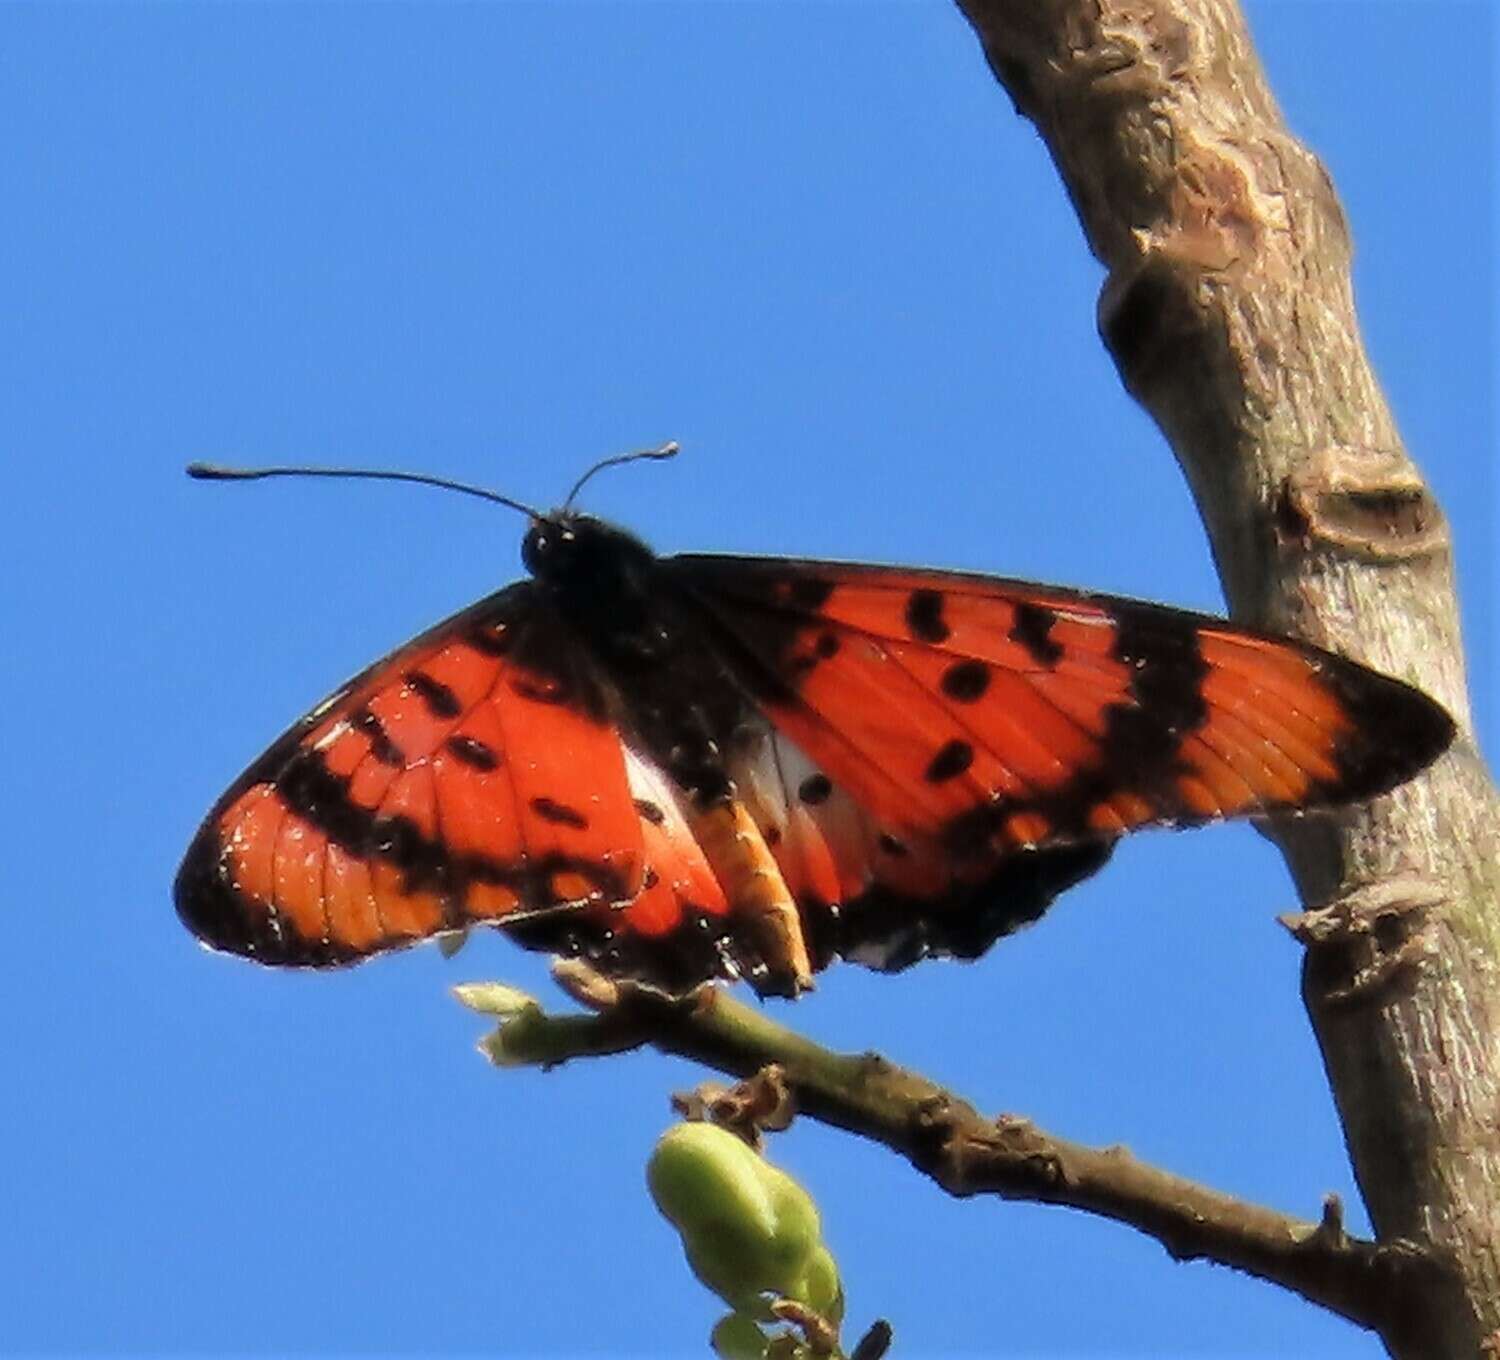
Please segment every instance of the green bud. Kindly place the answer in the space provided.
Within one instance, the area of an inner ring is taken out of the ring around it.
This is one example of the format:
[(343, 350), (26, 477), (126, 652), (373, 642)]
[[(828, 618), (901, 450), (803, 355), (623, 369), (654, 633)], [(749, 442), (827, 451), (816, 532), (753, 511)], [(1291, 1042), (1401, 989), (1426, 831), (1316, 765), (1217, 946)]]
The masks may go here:
[(662, 1136), (648, 1166), (648, 1184), (659, 1209), (679, 1230), (689, 1264), (702, 1282), (738, 1310), (765, 1318), (765, 1295), (792, 1298), (826, 1315), (839, 1302), (837, 1268), (822, 1242), (817, 1209), (805, 1190), (734, 1135), (709, 1123), (682, 1123)]
[(453, 996), (462, 1004), (476, 1012), (506, 1018), (513, 1016), (529, 1008), (539, 1008), (536, 1000), (525, 992), (498, 982), (456, 984), (451, 990)]

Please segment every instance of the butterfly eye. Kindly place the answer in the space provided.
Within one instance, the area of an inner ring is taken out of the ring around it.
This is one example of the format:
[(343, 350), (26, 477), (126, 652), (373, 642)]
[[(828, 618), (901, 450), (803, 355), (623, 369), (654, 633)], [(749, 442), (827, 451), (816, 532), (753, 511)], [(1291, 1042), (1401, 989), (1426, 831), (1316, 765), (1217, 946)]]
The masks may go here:
[(528, 569), (535, 573), (552, 575), (567, 569), (580, 547), (580, 537), (574, 527), (565, 524), (538, 522), (533, 526), (523, 543), (522, 558)]
[(540, 571), (542, 563), (550, 559), (553, 545), (549, 526), (545, 527), (541, 522), (533, 524), (522, 543), (522, 559), (528, 570), (536, 573)]

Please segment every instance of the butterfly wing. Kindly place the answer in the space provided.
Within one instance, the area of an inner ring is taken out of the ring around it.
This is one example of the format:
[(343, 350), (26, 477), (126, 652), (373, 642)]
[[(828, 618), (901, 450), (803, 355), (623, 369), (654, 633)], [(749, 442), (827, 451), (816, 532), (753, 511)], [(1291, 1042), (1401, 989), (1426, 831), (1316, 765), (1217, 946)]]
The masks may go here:
[[(475, 923), (500, 924), (539, 946), (566, 949), (582, 938), (603, 964), (673, 982), (696, 981), (719, 970), (724, 898), (650, 762), (628, 748), (612, 716), (614, 697), (585, 649), (530, 582), (512, 586), (433, 629), (340, 688), (272, 745), (211, 810), (186, 855), (174, 889), (179, 916), (206, 944), (268, 963), (315, 966), (347, 963)], [(617, 939), (655, 954), (646, 960), (619, 960)]]
[[(216, 804), (193, 841), (175, 884), (178, 914), (209, 945), (280, 965), (339, 965), (479, 922), (499, 925), (526, 946), (586, 956), (606, 971), (682, 989), (712, 976), (744, 974), (762, 991), (796, 993), (836, 954), (891, 969), (936, 952), (972, 958), (1104, 861), (1118, 835), (1137, 826), (1287, 810), (1370, 797), (1420, 770), (1451, 738), (1451, 721), (1419, 692), (1322, 651), (1176, 610), (980, 577), (762, 559), (653, 558), (634, 546), (620, 575), (583, 573), (564, 589), (522, 582), (448, 620), (345, 685), (277, 741)], [(639, 622), (626, 626), (605, 599), (627, 601)], [(576, 526), (608, 545), (614, 531)]]
[[(986, 577), (843, 564), (684, 556), (666, 564), (680, 589), (699, 602), (715, 639), (776, 729), (779, 760), (800, 760), (811, 772), (782, 781), (766, 824), (792, 844), (779, 854), (798, 901), (839, 904), (829, 947), (890, 966), (925, 952), (974, 953), (998, 933), (1039, 913), (1052, 893), (1099, 866), (1118, 835), (1135, 828), (1313, 808), (1370, 798), (1411, 777), (1446, 747), (1454, 731), (1448, 714), (1419, 691), (1320, 649), (1236, 627), (1220, 619), (1133, 601)], [(809, 821), (838, 866), (836, 891), (816, 879), (794, 827)]]

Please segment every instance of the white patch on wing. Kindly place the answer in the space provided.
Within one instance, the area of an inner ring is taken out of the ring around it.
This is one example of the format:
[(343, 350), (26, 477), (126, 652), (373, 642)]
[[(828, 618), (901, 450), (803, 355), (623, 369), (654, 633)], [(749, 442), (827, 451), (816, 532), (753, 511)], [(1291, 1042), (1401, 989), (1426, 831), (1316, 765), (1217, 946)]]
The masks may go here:
[(877, 831), (870, 817), (785, 735), (773, 729), (744, 755), (731, 771), (744, 801), (770, 845), (789, 887), (799, 899), (815, 899), (830, 906), (847, 902), (863, 893), (874, 879), (873, 852)]
[[(313, 744), (312, 750), (320, 752), (331, 746), (346, 734), (350, 729), (349, 721), (341, 719), (333, 724), (328, 731)], [(332, 704), (331, 700), (320, 706), (320, 710), (324, 710)], [(313, 714), (308, 715), (310, 719), (319, 716), (319, 711), (315, 710)]]
[[(682, 838), (691, 839), (681, 801), (683, 795), (674, 782), (651, 760), (624, 742), (623, 746), (627, 782), (632, 796), (641, 807), (642, 816), (664, 828), (675, 844)], [(662, 815), (660, 822), (647, 811), (646, 807), (658, 809)]]
[(623, 742), (627, 783), (641, 819), (643, 838), (647, 847), (647, 870), (660, 876), (683, 907), (701, 908), (717, 902), (722, 910), (722, 891), (687, 818), (684, 793), (654, 761)]

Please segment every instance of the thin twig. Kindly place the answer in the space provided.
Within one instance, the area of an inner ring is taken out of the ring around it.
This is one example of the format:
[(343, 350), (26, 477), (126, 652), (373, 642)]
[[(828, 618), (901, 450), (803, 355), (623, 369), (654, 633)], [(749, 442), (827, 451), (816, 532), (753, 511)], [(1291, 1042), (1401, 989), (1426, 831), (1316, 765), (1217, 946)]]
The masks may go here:
[[(1279, 1285), (1364, 1327), (1379, 1328), (1389, 1310), (1401, 1308), (1435, 1269), (1421, 1252), (1403, 1243), (1377, 1244), (1346, 1235), (1335, 1198), (1325, 1203), (1321, 1222), (1302, 1220), (1243, 1201), (1139, 1161), (1123, 1147), (1094, 1148), (1057, 1137), (1016, 1116), (984, 1117), (968, 1102), (928, 1079), (874, 1054), (836, 1054), (710, 985), (682, 999), (630, 984), (604, 983), (575, 964), (558, 965), (559, 981), (588, 1011), (550, 1016), (534, 1002), (502, 1008), (502, 1025), (480, 1047), (500, 1064), (554, 1067), (569, 1061), (648, 1046), (745, 1078), (773, 1064), (781, 1070), (801, 1112), (892, 1148), (953, 1196), (985, 1195), (1070, 1206), (1121, 1222), (1157, 1239), (1176, 1260), (1212, 1260)], [(482, 994), (469, 988), (460, 997), (483, 1011)]]

